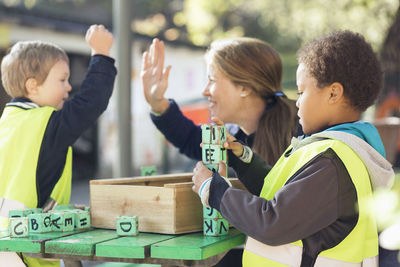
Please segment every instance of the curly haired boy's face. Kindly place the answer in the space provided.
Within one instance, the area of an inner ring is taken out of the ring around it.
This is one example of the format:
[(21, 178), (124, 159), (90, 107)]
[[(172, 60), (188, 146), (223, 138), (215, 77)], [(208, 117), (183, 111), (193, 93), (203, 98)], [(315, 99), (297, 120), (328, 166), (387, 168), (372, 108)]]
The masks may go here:
[(68, 63), (63, 60), (58, 60), (53, 66), (50, 70), (43, 84), (37, 86), (37, 94), (29, 99), (31, 100), (40, 106), (50, 106), (56, 108), (57, 110), (61, 109), (64, 103), (68, 98), (69, 93), (71, 90), (71, 86), (68, 81), (70, 74)]
[(304, 64), (300, 63), (298, 67), (296, 75), (296, 81), (298, 89), (299, 97), (296, 103), (298, 110), (299, 121), (305, 134), (312, 134), (318, 132), (323, 129), (328, 127), (330, 124), (330, 119), (331, 115), (328, 109), (328, 103), (330, 95), (329, 87), (318, 88), (316, 79), (309, 75)]

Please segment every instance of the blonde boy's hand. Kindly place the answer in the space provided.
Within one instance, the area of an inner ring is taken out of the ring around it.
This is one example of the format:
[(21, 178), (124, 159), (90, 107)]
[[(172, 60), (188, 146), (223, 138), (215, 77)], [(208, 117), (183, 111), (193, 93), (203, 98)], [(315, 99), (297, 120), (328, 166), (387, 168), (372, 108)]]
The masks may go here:
[(86, 33), (85, 39), (91, 48), (91, 55), (99, 54), (107, 56), (111, 55), (110, 54), (110, 50), (112, 46), (113, 42), (113, 35), (102, 25), (96, 25), (96, 24), (90, 26)]
[[(227, 142), (226, 142), (223, 144), (226, 149), (231, 149), (235, 156), (239, 157), (243, 155), (243, 150), (244, 152), (243, 145), (240, 143), (235, 141), (238, 140), (234, 137), (228, 132), (226, 134), (227, 138)], [(212, 117), (211, 119), (216, 125), (223, 126), (224, 124), (224, 122), (218, 118), (216, 117)]]
[(141, 74), (143, 90), (144, 95), (146, 100), (151, 107), (152, 111), (158, 113), (163, 113), (169, 106), (169, 102), (164, 96), (168, 86), (168, 79), (171, 66), (167, 66), (164, 70), (165, 47), (163, 42), (158, 40), (159, 39), (154, 39), (148, 51), (144, 52), (142, 60), (142, 65)]

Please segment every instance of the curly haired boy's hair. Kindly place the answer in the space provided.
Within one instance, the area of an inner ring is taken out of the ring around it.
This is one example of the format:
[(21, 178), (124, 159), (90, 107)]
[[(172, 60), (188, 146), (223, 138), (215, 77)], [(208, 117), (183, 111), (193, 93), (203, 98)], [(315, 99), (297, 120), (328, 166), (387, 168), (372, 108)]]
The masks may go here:
[(341, 83), (344, 89), (344, 95), (354, 109), (362, 112), (372, 105), (377, 98), (382, 86), (382, 82), (383, 76), (380, 64), (370, 44), (365, 41), (364, 37), (360, 34), (346, 30), (344, 31), (336, 31), (319, 39), (312, 41), (303, 47), (298, 53), (298, 63), (304, 63), (310, 75), (317, 80), (317, 86), (320, 88), (327, 86), (335, 82)]

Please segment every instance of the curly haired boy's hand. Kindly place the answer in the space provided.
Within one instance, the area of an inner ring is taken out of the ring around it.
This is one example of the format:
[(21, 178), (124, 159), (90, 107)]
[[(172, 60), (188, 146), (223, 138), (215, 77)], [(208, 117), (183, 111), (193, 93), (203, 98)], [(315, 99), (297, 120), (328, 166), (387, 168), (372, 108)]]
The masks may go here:
[(111, 55), (110, 54), (110, 50), (112, 46), (113, 42), (113, 35), (102, 25), (96, 25), (96, 24), (90, 26), (86, 33), (85, 39), (91, 48), (91, 55), (99, 54), (107, 56)]

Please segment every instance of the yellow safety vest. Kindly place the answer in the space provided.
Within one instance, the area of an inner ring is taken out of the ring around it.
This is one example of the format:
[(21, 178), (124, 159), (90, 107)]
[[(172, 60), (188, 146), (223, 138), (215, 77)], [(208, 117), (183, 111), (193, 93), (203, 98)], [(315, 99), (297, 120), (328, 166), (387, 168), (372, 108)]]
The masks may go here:
[[(314, 266), (362, 267), (369, 266), (378, 266), (378, 236), (376, 223), (374, 218), (368, 208), (368, 201), (372, 194), (372, 190), (368, 172), (363, 162), (351, 148), (340, 141), (332, 139), (326, 139), (311, 143), (294, 151), (291, 155), (284, 157), (285, 153), (291, 150), (292, 146), (288, 148), (265, 178), (263, 187), (260, 196), (268, 200), (272, 200), (276, 192), (302, 167), (319, 154), (330, 148), (338, 155), (344, 164), (352, 180), (357, 192), (359, 215), (358, 221), (355, 227), (343, 241), (336, 246), (320, 253), (316, 261)], [(260, 266), (276, 267), (285, 266), (300, 266), (302, 255), (302, 244), (301, 240), (297, 241), (293, 243), (279, 246), (269, 246), (258, 241), (248, 236), (243, 257), (243, 266), (247, 267)]]
[[(3, 114), (0, 119), (0, 223), (0, 228), (8, 228), (8, 211), (13, 209), (36, 208), (38, 204), (36, 173), (41, 146), (47, 124), (51, 115), (56, 110), (51, 107), (44, 107), (28, 109), (24, 109), (14, 106), (7, 106), (4, 110)], [(66, 158), (64, 169), (50, 196), (53, 199), (60, 205), (65, 205), (69, 203), (71, 190), (72, 164), (72, 149), (69, 147)], [(24, 261), (30, 266), (58, 266), (59, 262), (46, 261), (39, 259), (29, 258), (24, 256)]]

